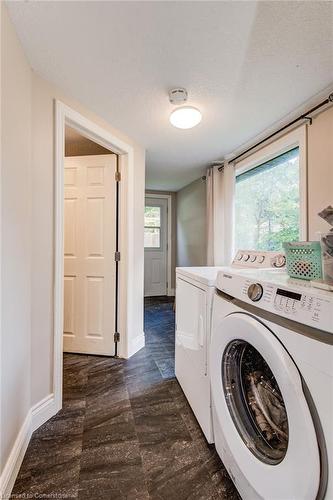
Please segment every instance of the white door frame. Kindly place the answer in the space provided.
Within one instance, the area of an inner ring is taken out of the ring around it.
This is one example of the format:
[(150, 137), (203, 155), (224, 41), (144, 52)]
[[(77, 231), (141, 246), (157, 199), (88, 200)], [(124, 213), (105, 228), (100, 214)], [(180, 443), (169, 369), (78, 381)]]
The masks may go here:
[(158, 198), (167, 200), (167, 296), (175, 296), (175, 291), (172, 287), (171, 281), (172, 275), (172, 271), (171, 267), (172, 261), (172, 245), (171, 247), (172, 241), (172, 196), (169, 194), (161, 194), (145, 193), (145, 198)]
[(118, 292), (119, 296), (118, 315), (119, 321), (120, 341), (118, 345), (118, 354), (122, 357), (128, 357), (129, 350), (129, 341), (127, 332), (128, 318), (130, 317), (132, 301), (130, 295), (133, 285), (134, 249), (133, 224), (134, 202), (134, 152), (132, 146), (120, 139), (60, 101), (55, 100), (55, 210), (54, 233), (54, 334), (53, 375), (53, 392), (57, 412), (62, 408), (63, 336), (63, 313), (64, 305), (63, 301), (64, 293), (63, 287), (64, 263), (64, 170), (65, 126), (69, 125), (85, 137), (119, 155), (119, 167), (122, 174), (122, 181), (120, 187), (119, 227), (126, 230), (120, 230), (119, 239), (119, 246), (121, 257), (119, 268), (120, 283)]

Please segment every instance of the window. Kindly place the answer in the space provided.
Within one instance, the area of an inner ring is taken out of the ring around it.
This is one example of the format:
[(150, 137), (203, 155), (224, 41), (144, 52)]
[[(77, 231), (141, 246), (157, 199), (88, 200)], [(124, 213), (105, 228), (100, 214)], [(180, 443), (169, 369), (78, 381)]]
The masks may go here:
[(161, 216), (161, 208), (158, 206), (145, 206), (144, 223), (144, 244), (145, 248), (160, 248), (160, 244)]
[(300, 239), (300, 185), (299, 146), (291, 150), (236, 176), (235, 197), (235, 249), (273, 250), (277, 251), (281, 250), (283, 241), (296, 241)]

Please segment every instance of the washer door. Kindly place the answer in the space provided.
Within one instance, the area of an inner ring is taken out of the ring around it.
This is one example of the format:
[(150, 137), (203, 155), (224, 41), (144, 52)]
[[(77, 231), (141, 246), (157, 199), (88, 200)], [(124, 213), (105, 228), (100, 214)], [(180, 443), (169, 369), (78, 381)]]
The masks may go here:
[(302, 389), (300, 374), (293, 361), (281, 343), (269, 329), (253, 317), (243, 313), (232, 313), (224, 318), (214, 329), (211, 347), (211, 376), (213, 400), (215, 416), (214, 427), (218, 425), (232, 456), (243, 476), (260, 498), (272, 500), (290, 499), (315, 500), (318, 491), (320, 480), (320, 458), (316, 434), (310, 411)]

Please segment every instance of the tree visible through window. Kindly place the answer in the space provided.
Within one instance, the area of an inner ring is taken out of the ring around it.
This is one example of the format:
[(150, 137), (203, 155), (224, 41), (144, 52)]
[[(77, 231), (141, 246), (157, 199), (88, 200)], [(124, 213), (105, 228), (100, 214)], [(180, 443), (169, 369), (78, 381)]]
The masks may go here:
[(300, 215), (299, 148), (297, 147), (236, 177), (235, 202), (235, 249), (273, 250), (278, 251), (282, 249), (282, 242), (299, 240), (300, 230)]

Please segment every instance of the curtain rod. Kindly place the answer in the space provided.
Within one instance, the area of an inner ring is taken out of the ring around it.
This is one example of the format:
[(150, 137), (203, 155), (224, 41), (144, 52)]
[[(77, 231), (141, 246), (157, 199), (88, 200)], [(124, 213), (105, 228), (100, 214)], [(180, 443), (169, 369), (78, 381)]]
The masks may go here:
[[(234, 157), (227, 161), (231, 163), (242, 157), (244, 155), (256, 148), (267, 141), (296, 123), (301, 120), (308, 120), (311, 126), (312, 122), (312, 118), (308, 115), (310, 115), (322, 107), (330, 103), (333, 103), (333, 91), (328, 97), (328, 98), (323, 101), (309, 110), (290, 122), (268, 136)], [(223, 169), (223, 165), (217, 170), (222, 171)]]

